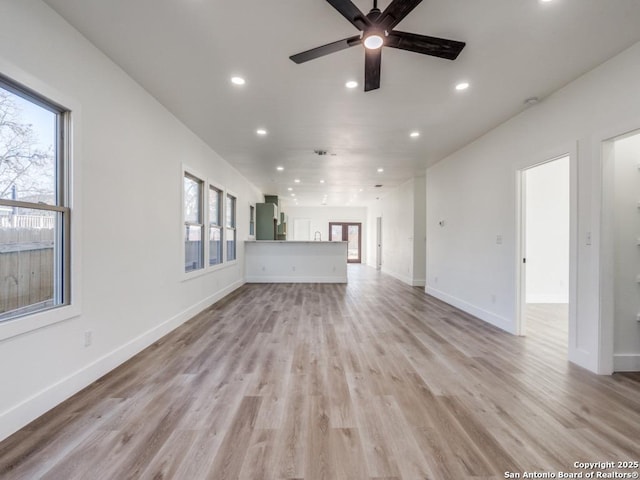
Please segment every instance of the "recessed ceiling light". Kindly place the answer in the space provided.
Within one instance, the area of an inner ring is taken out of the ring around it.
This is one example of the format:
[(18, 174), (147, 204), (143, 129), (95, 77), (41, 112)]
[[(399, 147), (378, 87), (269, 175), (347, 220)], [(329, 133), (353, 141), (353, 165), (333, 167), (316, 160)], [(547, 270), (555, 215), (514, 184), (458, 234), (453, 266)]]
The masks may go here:
[(294, 179), (295, 184), (296, 183), (300, 183), (300, 179)]
[(287, 189), (288, 191), (292, 191), (294, 189), (292, 187), (288, 187)]
[(468, 82), (459, 82), (455, 87), (456, 90), (460, 91), (468, 89), (470, 85)]
[(284, 169), (284, 167), (282, 166), (278, 166), (275, 168), (279, 171), (283, 171)]
[(380, 173), (384, 172), (384, 169), (383, 168), (379, 168), (378, 167), (377, 172)]
[(352, 89), (357, 87), (358, 86), (358, 82), (351, 80), (352, 81), (347, 81), (345, 85), (346, 85), (347, 88)]
[(260, 128), (256, 130), (256, 132), (257, 134), (262, 136), (267, 135), (267, 131), (265, 129), (261, 128)]
[(359, 189), (359, 192), (363, 192), (364, 189), (360, 188), (362, 189)]
[(291, 197), (295, 197), (295, 193), (291, 193), (291, 195), (290, 193)]
[(322, 179), (320, 181), (321, 184), (325, 183), (325, 181), (326, 180)]
[(243, 78), (238, 76), (235, 76), (231, 78), (231, 82), (236, 85), (244, 85), (246, 82), (247, 81)]
[(410, 133), (410, 137), (415, 138), (419, 137), (420, 136), (420, 132), (416, 131), (414, 131)]

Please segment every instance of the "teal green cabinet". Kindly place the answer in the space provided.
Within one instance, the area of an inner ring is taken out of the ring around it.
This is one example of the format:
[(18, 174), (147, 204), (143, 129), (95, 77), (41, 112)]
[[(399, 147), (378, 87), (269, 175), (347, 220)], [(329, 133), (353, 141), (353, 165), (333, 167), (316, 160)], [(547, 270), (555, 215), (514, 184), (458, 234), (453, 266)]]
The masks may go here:
[(273, 203), (256, 203), (256, 240), (276, 240), (277, 236), (277, 226), (278, 218), (277, 205)]

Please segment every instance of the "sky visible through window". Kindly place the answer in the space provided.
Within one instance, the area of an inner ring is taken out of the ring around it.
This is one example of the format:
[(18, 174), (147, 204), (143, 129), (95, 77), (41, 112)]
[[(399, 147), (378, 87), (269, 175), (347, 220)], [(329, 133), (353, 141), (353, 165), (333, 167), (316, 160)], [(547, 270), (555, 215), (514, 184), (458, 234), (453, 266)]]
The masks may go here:
[(33, 202), (55, 203), (55, 150), (56, 114), (0, 87), (0, 198), (15, 199)]

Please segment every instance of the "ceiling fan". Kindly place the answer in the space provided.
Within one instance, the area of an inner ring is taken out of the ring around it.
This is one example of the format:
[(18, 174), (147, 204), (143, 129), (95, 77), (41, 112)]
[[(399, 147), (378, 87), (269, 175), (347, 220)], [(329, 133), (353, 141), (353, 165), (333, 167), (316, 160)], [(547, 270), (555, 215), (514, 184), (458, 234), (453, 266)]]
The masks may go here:
[(298, 64), (361, 44), (365, 46), (365, 92), (380, 88), (381, 54), (382, 46), (386, 46), (451, 60), (455, 60), (464, 47), (466, 43), (457, 41), (392, 30), (395, 26), (411, 12), (423, 0), (393, 0), (382, 13), (377, 7), (377, 0), (373, 0), (373, 8), (366, 16), (349, 0), (326, 0), (330, 4), (362, 33), (293, 55), (289, 58)]

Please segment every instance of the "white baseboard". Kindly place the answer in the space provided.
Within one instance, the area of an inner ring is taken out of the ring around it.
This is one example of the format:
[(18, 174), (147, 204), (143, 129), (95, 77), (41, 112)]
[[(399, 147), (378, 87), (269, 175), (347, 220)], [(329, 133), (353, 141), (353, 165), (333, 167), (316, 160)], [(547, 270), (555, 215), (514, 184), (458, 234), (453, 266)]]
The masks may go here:
[(463, 300), (431, 287), (427, 286), (425, 290), (426, 293), (433, 296), (474, 316), (511, 334), (516, 334), (515, 322), (478, 307)]
[(614, 354), (614, 372), (640, 372), (640, 354)]
[(392, 271), (386, 270), (382, 266), (381, 272), (391, 276), (399, 280), (408, 285), (418, 287), (425, 287), (426, 283), (426, 279), (414, 279), (408, 276), (405, 276)]
[(0, 441), (4, 439), (103, 376), (140, 352), (202, 311), (243, 285), (245, 281), (239, 281), (232, 284), (199, 302), (92, 362), (0, 414)]
[(347, 276), (279, 276), (281, 275), (273, 276), (266, 275), (264, 276), (247, 276), (246, 281), (248, 283), (347, 283)]

